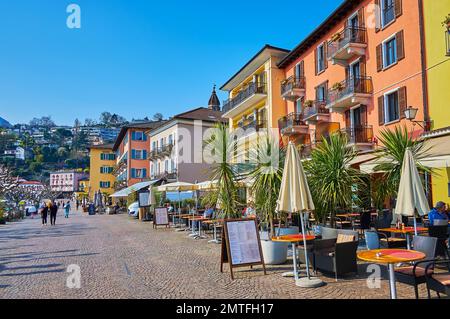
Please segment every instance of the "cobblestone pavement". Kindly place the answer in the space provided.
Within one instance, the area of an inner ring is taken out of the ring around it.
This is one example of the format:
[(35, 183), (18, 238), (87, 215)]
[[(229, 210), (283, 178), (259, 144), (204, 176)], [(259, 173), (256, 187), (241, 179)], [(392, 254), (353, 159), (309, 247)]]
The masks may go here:
[[(316, 298), (389, 298), (389, 290), (386, 271), (383, 267), (383, 278), (380, 289), (368, 289), (366, 282), (368, 275), (365, 271), (365, 265), (361, 264), (358, 277), (352, 276), (335, 281), (333, 276), (320, 276), (327, 284), (323, 287), (316, 289), (303, 289), (295, 286), (293, 279), (281, 277), (281, 273), (292, 269), (291, 259), (283, 266), (268, 266), (268, 275), (264, 276), (260, 268), (236, 270), (236, 280), (232, 282), (227, 266), (224, 274), (220, 273), (220, 245), (208, 244), (206, 240), (188, 239), (186, 233), (178, 233), (171, 229), (153, 229), (150, 223), (144, 223), (131, 219), (125, 215), (106, 215), (88, 216), (75, 212), (68, 220), (59, 215), (56, 226), (41, 226), (39, 219), (30, 219), (0, 227), (0, 298), (177, 298)], [(70, 289), (66, 287), (67, 267), (72, 264), (81, 266), (81, 289)], [(413, 288), (398, 283), (398, 298), (414, 298)], [(426, 293), (422, 287), (420, 296), (425, 297)]]

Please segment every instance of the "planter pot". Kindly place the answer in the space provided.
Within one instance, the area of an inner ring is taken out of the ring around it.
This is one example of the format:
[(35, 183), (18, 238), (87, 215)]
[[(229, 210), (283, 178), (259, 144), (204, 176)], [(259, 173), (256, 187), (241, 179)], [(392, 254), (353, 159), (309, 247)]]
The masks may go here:
[(265, 264), (270, 265), (278, 265), (286, 263), (287, 257), (288, 243), (284, 243), (274, 242), (267, 240), (261, 240), (262, 251)]

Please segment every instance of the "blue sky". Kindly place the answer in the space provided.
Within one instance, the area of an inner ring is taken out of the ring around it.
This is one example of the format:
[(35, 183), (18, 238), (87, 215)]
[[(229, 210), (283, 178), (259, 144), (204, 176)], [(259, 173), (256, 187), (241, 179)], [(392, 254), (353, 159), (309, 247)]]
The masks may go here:
[[(257, 52), (265, 44), (292, 49), (340, 4), (342, 0), (327, 0), (317, 1), (297, 0), (276, 2), (263, 0), (192, 1), (172, 0), (159, 1), (129, 0), (18, 0), (10, 1), (2, 0), (0, 6), (0, 116), (14, 123), (28, 122), (31, 118), (49, 115), (59, 124), (73, 124), (75, 118), (82, 120), (89, 118), (97, 120), (102, 110), (124, 115), (127, 119), (149, 117), (159, 111), (167, 117), (195, 107), (206, 105), (214, 83), (220, 86)], [(81, 30), (69, 29), (66, 25), (66, 8), (71, 2), (81, 6)], [(224, 100), (227, 94), (221, 93), (219, 97)]]

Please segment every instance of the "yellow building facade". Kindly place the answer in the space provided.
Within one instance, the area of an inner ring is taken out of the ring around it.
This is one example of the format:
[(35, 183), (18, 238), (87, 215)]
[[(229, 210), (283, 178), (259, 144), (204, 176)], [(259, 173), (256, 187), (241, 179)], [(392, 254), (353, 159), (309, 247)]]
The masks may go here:
[[(428, 99), (429, 113), (431, 121), (432, 130), (437, 132), (440, 137), (444, 136), (449, 134), (450, 122), (450, 90), (449, 86), (450, 72), (450, 30), (443, 23), (447, 15), (450, 15), (450, 0), (423, 0), (424, 31), (425, 39), (426, 62), (428, 89)], [(450, 202), (450, 167), (436, 169), (435, 174), (432, 179), (432, 186), (433, 202), (441, 201)], [(450, 145), (447, 146), (450, 150)]]
[(284, 101), (281, 96), (280, 82), (284, 79), (284, 71), (278, 68), (277, 64), (289, 51), (267, 45), (246, 64), (231, 78), (220, 89), (229, 93), (229, 99), (224, 102), (223, 109), (224, 114), (223, 117), (228, 119), (230, 131), (237, 134), (240, 143), (239, 152), (235, 155), (237, 162), (242, 162), (248, 159), (253, 137), (258, 135), (254, 134), (271, 128), (276, 132), (278, 128), (278, 119), (286, 114), (286, 109)]
[(112, 149), (113, 149), (112, 143), (107, 145), (99, 145), (90, 147), (90, 173), (89, 196), (90, 200), (94, 200), (95, 193), (100, 190), (103, 194), (110, 195), (114, 193), (114, 189), (115, 177), (113, 174), (113, 170), (116, 163), (116, 156)]

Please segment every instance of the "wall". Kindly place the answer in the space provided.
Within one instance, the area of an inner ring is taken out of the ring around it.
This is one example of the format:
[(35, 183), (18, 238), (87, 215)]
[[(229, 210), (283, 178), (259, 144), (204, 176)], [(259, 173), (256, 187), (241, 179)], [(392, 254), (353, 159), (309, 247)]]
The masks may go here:
[[(104, 174), (100, 172), (101, 167), (114, 167), (116, 163), (115, 159), (111, 161), (101, 159), (101, 154), (114, 154), (111, 149), (101, 149), (91, 148), (90, 153), (90, 199), (93, 200), (95, 192), (99, 190), (103, 193), (111, 194), (114, 193), (114, 186), (115, 178), (113, 174)], [(110, 182), (111, 188), (100, 188), (100, 182)]]

